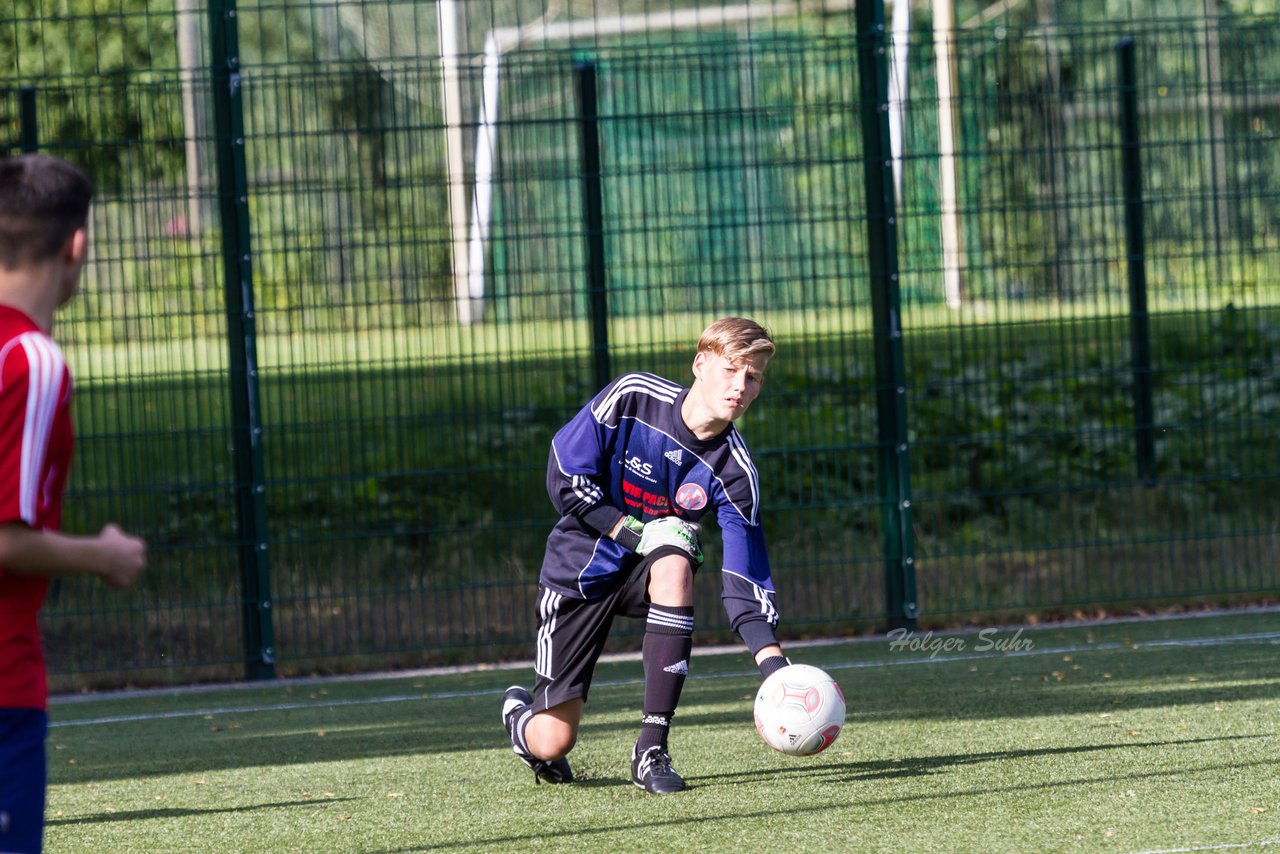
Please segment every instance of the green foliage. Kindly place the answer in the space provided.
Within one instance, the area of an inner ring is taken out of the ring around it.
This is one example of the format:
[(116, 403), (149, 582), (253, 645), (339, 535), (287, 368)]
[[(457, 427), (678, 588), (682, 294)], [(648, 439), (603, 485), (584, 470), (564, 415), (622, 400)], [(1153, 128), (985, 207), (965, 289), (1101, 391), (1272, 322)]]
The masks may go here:
[[(97, 0), (13, 0), (9, 19), (0, 22), (0, 65), (13, 88), (0, 87), (0, 125), (17, 126), (17, 89), (29, 85), (37, 89), (38, 134), (41, 142), (86, 167), (103, 188), (115, 188), (175, 174), (180, 152), (181, 105), (176, 86), (151, 73), (157, 68), (174, 68), (176, 57), (175, 24), (172, 7), (139, 0), (104, 2)], [(136, 154), (139, 145), (160, 139), (153, 158), (139, 159)]]
[[(1131, 20), (1139, 38), (1149, 239), (1179, 248), (1207, 240), (1203, 224), (1220, 218), (1215, 264), (1236, 267), (1254, 283), (1270, 276), (1255, 250), (1280, 220), (1272, 176), (1280, 173), (1277, 111), (1252, 93), (1271, 79), (1278, 49), (1273, 21), (1228, 14), (1221, 22), (1224, 141), (1217, 147), (1203, 142), (1204, 30), (1161, 23), (1160, 15), (1188, 12), (1135, 2), (1074, 4), (1051, 37), (1029, 25), (1035, 4), (1017, 4), (1000, 24), (957, 32), (959, 159), (968, 298), (1076, 298), (1096, 295), (1124, 258), (1115, 110), (1115, 29), (1078, 25), (1084, 22)], [(780, 19), (746, 39), (732, 32), (663, 32), (660, 50), (601, 40), (591, 52), (602, 68), (606, 173), (607, 245), (612, 311), (619, 316), (690, 310), (720, 313), (761, 301), (834, 307), (863, 303), (864, 216), (856, 185), (862, 169), (855, 41), (844, 18)], [(261, 304), (310, 315), (315, 283), (336, 303), (448, 299), (452, 288), (438, 72), (428, 39), (384, 56), (349, 16), (387, 17), (379, 31), (434, 29), (433, 15), (405, 4), (327, 10), (294, 1), (239, 5), (256, 276)], [(18, 81), (38, 84), (42, 138), (87, 165), (105, 190), (134, 205), (126, 219), (150, 218), (153, 198), (185, 195), (186, 159), (172, 7), (66, 0), (54, 10), (21, 0), (12, 27), (0, 28), (0, 62), (11, 61)], [(569, 48), (559, 44), (514, 51), (502, 63), (498, 187), (486, 286), (502, 319), (562, 318), (585, 310), (581, 288), (568, 287), (583, 266), (576, 148)], [(912, 38), (904, 192), (899, 204), (902, 292), (911, 301), (938, 302), (938, 189), (931, 35), (922, 22)], [(537, 8), (522, 2), (465, 4), (471, 35), (537, 17)], [(182, 248), (161, 247), (145, 264), (157, 290), (179, 290), (190, 276)], [(16, 137), (16, 93), (0, 98), (0, 124)], [(480, 81), (474, 67), (466, 72), (466, 119), (472, 121)], [(202, 191), (209, 208), (214, 178), (206, 170)], [(40, 31), (60, 36), (37, 48)], [(1177, 267), (1188, 255), (1161, 257)]]
[[(986, 0), (958, 0), (954, 6), (957, 23), (977, 21), (980, 15), (994, 10), (998, 13), (992, 20), (994, 24), (1032, 25), (1046, 18), (1069, 25), (1106, 23), (1110, 24), (1143, 23), (1166, 20), (1175, 21), (1202, 18), (1210, 6), (1205, 0), (1046, 0), (999, 4)], [(1278, 0), (1217, 0), (1216, 5), (1221, 15), (1246, 17), (1275, 15), (1280, 9)]]
[(176, 53), (172, 5), (136, 0), (11, 0), (9, 24), (0, 29), (0, 66), (15, 78), (27, 81), (64, 78), (109, 77), (142, 72), (157, 67), (173, 67)]
[[(1092, 269), (1100, 260), (1123, 256), (1122, 177), (1120, 163), (1118, 62), (1114, 47), (1119, 32), (1111, 28), (1003, 26), (957, 35), (957, 56), (960, 205), (971, 212), (963, 224), (966, 256), (993, 273), (970, 278), (970, 294), (1075, 299), (1095, 292), (1100, 285)], [(1271, 184), (1280, 166), (1275, 147), (1275, 110), (1249, 95), (1260, 82), (1273, 78), (1277, 51), (1274, 21), (1224, 19), (1212, 31), (1219, 43), (1231, 46), (1214, 69), (1206, 61), (1206, 29), (1146, 22), (1126, 32), (1136, 39), (1146, 239), (1186, 246), (1206, 240), (1206, 221), (1220, 234), (1249, 241), (1274, 232), (1278, 216)], [(1208, 144), (1203, 127), (1218, 119), (1223, 125), (1219, 144)], [(1259, 205), (1226, 203), (1237, 194), (1266, 200)]]

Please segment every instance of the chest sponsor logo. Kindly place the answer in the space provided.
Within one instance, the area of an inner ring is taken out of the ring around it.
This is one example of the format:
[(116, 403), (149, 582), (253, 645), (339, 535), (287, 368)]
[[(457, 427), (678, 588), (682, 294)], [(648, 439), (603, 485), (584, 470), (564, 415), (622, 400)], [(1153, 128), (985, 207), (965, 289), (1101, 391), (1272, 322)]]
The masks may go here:
[(693, 482), (687, 482), (679, 487), (676, 492), (675, 499), (677, 505), (691, 511), (699, 510), (707, 505), (707, 493), (701, 485)]
[(644, 514), (656, 516), (669, 515), (670, 511), (670, 502), (667, 496), (658, 494), (628, 481), (624, 480), (622, 486), (625, 501), (628, 507), (640, 508)]
[(626, 456), (625, 465), (628, 471), (647, 480), (653, 481), (653, 466), (638, 456)]

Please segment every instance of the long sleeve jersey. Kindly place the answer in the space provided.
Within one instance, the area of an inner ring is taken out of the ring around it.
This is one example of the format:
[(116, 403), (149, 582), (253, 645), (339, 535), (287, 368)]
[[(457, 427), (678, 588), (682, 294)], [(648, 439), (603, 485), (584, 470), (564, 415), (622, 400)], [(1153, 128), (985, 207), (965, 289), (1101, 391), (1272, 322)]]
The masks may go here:
[(694, 437), (679, 414), (688, 389), (650, 373), (628, 373), (614, 380), (554, 435), (547, 470), (547, 491), (561, 517), (549, 536), (540, 583), (567, 596), (590, 600), (616, 585), (634, 553), (607, 535), (626, 513), (645, 523), (671, 514), (694, 522), (713, 512), (723, 535), (722, 600), (734, 630), (750, 621), (767, 623), (770, 635), (777, 624), (773, 583), (759, 516), (759, 478), (744, 440), (733, 426), (707, 441)]

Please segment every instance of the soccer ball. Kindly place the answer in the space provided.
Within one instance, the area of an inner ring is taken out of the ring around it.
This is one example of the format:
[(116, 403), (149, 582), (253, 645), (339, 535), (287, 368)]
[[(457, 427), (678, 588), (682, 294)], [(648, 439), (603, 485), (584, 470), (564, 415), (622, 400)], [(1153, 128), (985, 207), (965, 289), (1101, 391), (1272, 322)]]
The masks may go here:
[(845, 700), (838, 685), (831, 676), (821, 669), (810, 665), (792, 664), (778, 670), (763, 681), (757, 694), (754, 709), (755, 726), (762, 740), (771, 747), (785, 754), (805, 756), (821, 753), (835, 741), (843, 726), (846, 709)]

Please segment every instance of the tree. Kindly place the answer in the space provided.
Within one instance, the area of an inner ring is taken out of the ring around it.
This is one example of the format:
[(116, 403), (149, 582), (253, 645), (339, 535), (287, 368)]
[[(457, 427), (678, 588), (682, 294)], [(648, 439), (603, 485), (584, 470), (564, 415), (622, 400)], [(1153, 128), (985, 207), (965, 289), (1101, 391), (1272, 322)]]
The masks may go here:
[[(149, 179), (181, 169), (180, 92), (146, 72), (158, 67), (177, 67), (174, 15), (160, 13), (145, 0), (116, 0), (109, 4), (92, 0), (63, 0), (59, 4), (32, 0), (11, 0), (11, 15), (0, 22), (0, 66), (15, 84), (11, 90), (0, 90), (1, 118), (12, 124), (17, 102), (13, 94), (23, 86), (35, 87), (40, 146), (51, 147), (88, 168), (100, 187), (119, 187), (131, 176)], [(141, 158), (130, 156), (134, 148), (145, 140), (156, 140), (158, 156)]]

